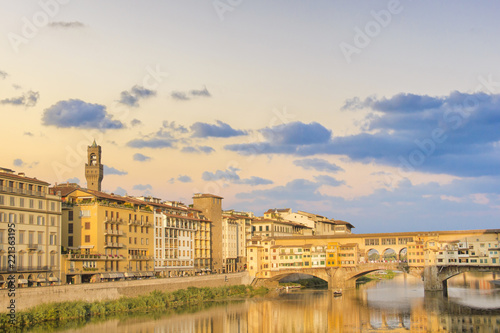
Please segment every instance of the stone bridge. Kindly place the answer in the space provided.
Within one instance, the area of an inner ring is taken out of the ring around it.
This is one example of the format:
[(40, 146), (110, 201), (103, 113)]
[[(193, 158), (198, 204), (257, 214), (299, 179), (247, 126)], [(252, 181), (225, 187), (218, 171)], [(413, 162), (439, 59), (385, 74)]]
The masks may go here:
[(448, 279), (456, 275), (467, 272), (500, 272), (500, 266), (488, 266), (466, 265), (450, 265), (446, 266), (428, 266), (424, 267), (423, 272), (424, 289), (427, 291), (439, 291), (443, 290), (444, 294), (447, 295), (447, 289)]
[(328, 282), (328, 288), (334, 290), (355, 288), (356, 280), (360, 277), (369, 273), (380, 270), (404, 270), (407, 266), (400, 263), (367, 263), (363, 264), (359, 264), (354, 267), (337, 267), (313, 268), (281, 269), (283, 270), (270, 271), (267, 278), (259, 278), (254, 281), (253, 285), (263, 285), (272, 287), (276, 286), (278, 281), (293, 274), (305, 274), (317, 277)]

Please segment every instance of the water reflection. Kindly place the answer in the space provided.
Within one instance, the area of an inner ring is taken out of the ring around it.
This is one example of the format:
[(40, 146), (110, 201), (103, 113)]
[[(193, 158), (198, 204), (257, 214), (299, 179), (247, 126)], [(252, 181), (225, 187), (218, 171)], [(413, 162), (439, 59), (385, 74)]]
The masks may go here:
[[(450, 298), (444, 298), (441, 293), (424, 293), (421, 281), (410, 276), (398, 275), (396, 279), (363, 285), (356, 290), (345, 292), (340, 298), (325, 290), (309, 290), (278, 294), (261, 299), (252, 299), (228, 303), (220, 303), (195, 313), (176, 314), (171, 316), (125, 318), (90, 324), (80, 329), (65, 331), (75, 333), (95, 332), (156, 333), (184, 332), (195, 333), (241, 333), (312, 332), (500, 332), (500, 290), (489, 287), (481, 282), (484, 278), (471, 275), (450, 282)], [(484, 303), (488, 306), (476, 306)]]

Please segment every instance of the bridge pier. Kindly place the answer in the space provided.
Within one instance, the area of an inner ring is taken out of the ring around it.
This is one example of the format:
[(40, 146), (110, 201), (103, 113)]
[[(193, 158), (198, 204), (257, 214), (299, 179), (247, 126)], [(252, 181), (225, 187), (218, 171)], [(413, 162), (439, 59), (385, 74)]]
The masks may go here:
[(444, 283), (440, 280), (439, 275), (438, 267), (434, 265), (432, 266), (426, 266), (425, 265), (423, 274), (424, 288), (425, 291), (440, 291), (444, 289)]
[(356, 279), (350, 279), (348, 275), (347, 271), (341, 268), (330, 268), (330, 276), (328, 282), (328, 290), (341, 290), (352, 289), (356, 287)]

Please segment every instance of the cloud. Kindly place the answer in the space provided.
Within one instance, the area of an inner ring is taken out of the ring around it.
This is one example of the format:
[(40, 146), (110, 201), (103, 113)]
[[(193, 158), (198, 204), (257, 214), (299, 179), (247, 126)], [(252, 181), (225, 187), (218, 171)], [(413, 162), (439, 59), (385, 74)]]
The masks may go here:
[(345, 110), (353, 110), (365, 108), (370, 108), (377, 111), (386, 112), (404, 113), (419, 112), (426, 110), (438, 108), (442, 106), (444, 102), (443, 98), (427, 96), (428, 95), (419, 95), (404, 93), (400, 93), (389, 99), (385, 98), (377, 99), (373, 97), (369, 97), (362, 101), (357, 97), (346, 101), (342, 109)]
[(173, 145), (174, 141), (170, 139), (154, 138), (150, 138), (152, 139), (136, 139), (132, 140), (127, 143), (127, 146), (134, 148), (151, 148), (155, 149), (162, 148), (168, 148), (173, 147)]
[(295, 160), (293, 161), (294, 165), (301, 167), (308, 170), (312, 169), (317, 171), (321, 171), (335, 173), (340, 171), (344, 171), (345, 170), (335, 164), (331, 163), (326, 160), (317, 158), (312, 158), (310, 159)]
[(149, 184), (136, 184), (138, 185), (134, 185), (133, 188), (135, 190), (144, 191), (153, 189), (151, 188), (153, 187)]
[(105, 175), (126, 175), (129, 173), (125, 171), (121, 171), (112, 167), (109, 167), (105, 165), (104, 166), (103, 170)]
[(133, 119), (131, 122), (131, 126), (136, 126), (142, 124), (142, 122), (138, 119)]
[(133, 159), (134, 161), (138, 161), (143, 162), (152, 160), (151, 159), (151, 157), (138, 153), (137, 153), (133, 155)]
[(232, 129), (230, 125), (218, 120), (216, 125), (199, 122), (197, 122), (191, 125), (192, 137), (204, 138), (211, 137), (224, 137), (224, 138), (237, 136), (246, 135), (246, 132), (239, 130)]
[(230, 167), (226, 170), (217, 170), (215, 173), (206, 171), (202, 174), (202, 179), (206, 181), (217, 181), (221, 180), (230, 183), (237, 184), (254, 186), (261, 185), (266, 185), (273, 184), (273, 181), (259, 177), (254, 176), (245, 179), (241, 179), (237, 173), (241, 169)]
[(145, 88), (141, 86), (135, 85), (129, 90), (131, 91), (122, 91), (120, 95), (120, 100), (118, 101), (119, 103), (134, 107), (138, 107), (139, 105), (139, 100), (142, 99), (148, 98), (156, 95), (156, 91), (151, 90)]
[(72, 177), (74, 178), (67, 179), (64, 183), (73, 183), (80, 184), (80, 179), (76, 177)]
[(185, 101), (190, 100), (186, 93), (177, 91), (175, 91), (171, 93), (171, 97), (176, 100), (181, 101)]
[(185, 175), (181, 175), (176, 179), (179, 181), (184, 183), (188, 183), (192, 182), (192, 180), (189, 176)]
[(209, 91), (208, 91), (206, 87), (203, 88), (205, 89), (197, 90), (191, 90), (190, 93), (193, 96), (210, 97), (211, 97), (211, 95)]
[(127, 191), (121, 187), (117, 187), (113, 192), (114, 194), (122, 196), (126, 196), (127, 195)]
[(215, 151), (216, 150), (211, 147), (207, 146), (198, 146), (196, 147), (189, 146), (182, 148), (181, 152), (188, 153), (198, 153), (196, 154), (202, 153), (209, 154)]
[(209, 91), (208, 91), (206, 87), (202, 88), (204, 89), (198, 90), (194, 89), (189, 91), (188, 93), (180, 91), (174, 91), (171, 93), (171, 97), (176, 100), (181, 101), (187, 101), (193, 99), (191, 98), (204, 97), (211, 97), (211, 95)]
[(175, 121), (171, 122), (170, 122), (166, 120), (162, 123), (163, 128), (168, 129), (172, 132), (187, 133), (188, 131), (185, 127), (181, 125), (177, 125)]
[(37, 92), (29, 91), (22, 96), (0, 100), (0, 104), (2, 104), (23, 105), (27, 107), (31, 107), (35, 106), (39, 98), (39, 93)]
[(4, 71), (0, 70), (0, 79), (5, 79), (8, 75), (9, 74)]
[(48, 24), (49, 27), (56, 28), (63, 28), (67, 29), (74, 28), (82, 28), (86, 26), (81, 22), (76, 21), (68, 22), (58, 21), (56, 22), (52, 22)]
[(21, 167), (25, 165), (25, 164), (22, 159), (15, 159), (13, 162), (14, 166), (19, 167)]
[(69, 128), (73, 127), (78, 128), (113, 129), (120, 129), (125, 126), (118, 120), (113, 120), (111, 115), (108, 114), (104, 105), (87, 103), (81, 100), (73, 99), (64, 101), (60, 101), (45, 110), (42, 117), (43, 124), (47, 126), (51, 125), (62, 128)]
[[(312, 156), (322, 154), (348, 156), (351, 160), (366, 163), (375, 163), (397, 167), (404, 173), (414, 171), (472, 177), (497, 174), (500, 167), (500, 130), (500, 95), (490, 95), (483, 93), (467, 94), (453, 91), (447, 96), (440, 97), (420, 96), (409, 94), (399, 94), (391, 98), (376, 99), (372, 98), (362, 103), (378, 112), (369, 116), (366, 131), (355, 135), (332, 137), (330, 131), (318, 124), (291, 123), (261, 130), (266, 140), (262, 142), (226, 145), (225, 149), (245, 155), (260, 154), (288, 154), (298, 156)], [(356, 103), (351, 101), (348, 106), (353, 109)]]
[(330, 176), (326, 175), (317, 175), (319, 176), (314, 176), (315, 181), (320, 184), (325, 185), (336, 187), (341, 185), (345, 185), (345, 181), (340, 181)]

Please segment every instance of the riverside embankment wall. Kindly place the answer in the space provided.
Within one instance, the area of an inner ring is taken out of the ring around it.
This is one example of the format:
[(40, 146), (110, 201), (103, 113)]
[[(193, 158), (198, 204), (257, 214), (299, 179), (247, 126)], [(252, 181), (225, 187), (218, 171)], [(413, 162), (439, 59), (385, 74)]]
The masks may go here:
[[(21, 311), (43, 303), (74, 301), (78, 300), (91, 302), (96, 301), (117, 299), (123, 296), (132, 297), (147, 294), (155, 290), (162, 291), (173, 291), (190, 287), (216, 287), (224, 285), (231, 285), (250, 284), (252, 280), (246, 271), (241, 273), (207, 275), (190, 277), (151, 279), (141, 280), (134, 280), (118, 282), (111, 282), (71, 285), (22, 288), (16, 288), (15, 293), (15, 297), (9, 297), (7, 289), (0, 290), (0, 312), (4, 313), (8, 311), (7, 307), (11, 304), (11, 299), (15, 300), (16, 311)], [(228, 281), (224, 281), (226, 276)]]

